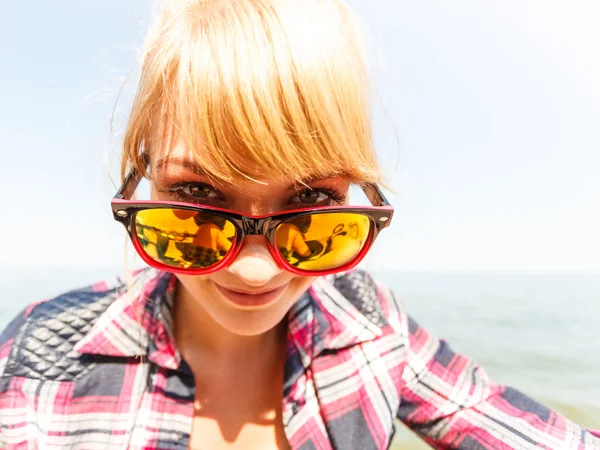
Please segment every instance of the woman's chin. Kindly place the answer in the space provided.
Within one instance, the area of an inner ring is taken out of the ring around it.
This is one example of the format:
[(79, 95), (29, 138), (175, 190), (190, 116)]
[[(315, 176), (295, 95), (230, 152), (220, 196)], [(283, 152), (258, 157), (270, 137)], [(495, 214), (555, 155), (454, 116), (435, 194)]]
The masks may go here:
[[(228, 292), (220, 293), (218, 303), (220, 307), (216, 308), (210, 315), (224, 328), (230, 332), (242, 336), (257, 336), (268, 332), (282, 322), (294, 302), (298, 298), (291, 298), (287, 293), (287, 285), (280, 288), (274, 293), (268, 292), (255, 297), (248, 294), (241, 294)], [(220, 290), (217, 286), (214, 290)]]
[(255, 336), (263, 334), (280, 324), (294, 304), (306, 290), (315, 279), (311, 277), (292, 277), (272, 287), (260, 288), (253, 288), (240, 282), (234, 283), (228, 278), (224, 279), (209, 277), (177, 276), (187, 292), (186, 297), (205, 311), (201, 315), (210, 318), (222, 328), (233, 334), (244, 336)]

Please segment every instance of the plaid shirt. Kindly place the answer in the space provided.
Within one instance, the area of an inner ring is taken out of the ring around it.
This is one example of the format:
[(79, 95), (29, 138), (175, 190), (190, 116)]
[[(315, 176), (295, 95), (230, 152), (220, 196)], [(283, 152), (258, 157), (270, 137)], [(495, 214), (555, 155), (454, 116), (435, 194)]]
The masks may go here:
[[(397, 417), (435, 448), (482, 449), (600, 449), (599, 438), (513, 389), (492, 383), (483, 370), (466, 357), (453, 353), (448, 346), (411, 321), (387, 287), (375, 282), (363, 272), (354, 271), (318, 279), (289, 312), (288, 353), (284, 376), (283, 419), (286, 435), (292, 449), (388, 449)], [(187, 449), (193, 416), (195, 391), (193, 375), (178, 353), (173, 336), (171, 311), (175, 281), (174, 276), (149, 269), (138, 272), (130, 282), (101, 283), (31, 306), (10, 324), (0, 339), (0, 443), (1, 449), (29, 449), (70, 448), (83, 449), (132, 448)]]

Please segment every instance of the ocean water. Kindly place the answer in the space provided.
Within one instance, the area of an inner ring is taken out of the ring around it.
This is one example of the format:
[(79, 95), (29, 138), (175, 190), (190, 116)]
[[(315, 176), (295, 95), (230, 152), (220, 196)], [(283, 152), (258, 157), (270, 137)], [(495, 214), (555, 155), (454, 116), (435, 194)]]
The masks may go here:
[[(402, 301), (411, 316), (435, 335), (448, 341), (455, 351), (466, 354), (482, 365), (495, 381), (515, 387), (542, 403), (559, 411), (570, 419), (591, 428), (600, 429), (600, 274), (572, 273), (539, 273), (379, 272), (374, 275), (388, 284)], [(3, 295), (0, 304), (0, 330), (28, 303), (51, 297), (67, 290), (115, 275), (111, 270), (44, 269), (28, 270), (3, 270), (0, 285)], [(402, 425), (398, 424), (393, 449), (429, 449)]]

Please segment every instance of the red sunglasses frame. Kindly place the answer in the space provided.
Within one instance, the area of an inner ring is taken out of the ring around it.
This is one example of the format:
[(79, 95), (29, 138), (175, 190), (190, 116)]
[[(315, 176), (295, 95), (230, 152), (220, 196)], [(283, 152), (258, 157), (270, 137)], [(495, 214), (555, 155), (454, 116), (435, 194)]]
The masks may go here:
[[(226, 209), (180, 202), (152, 201), (136, 201), (131, 198), (142, 178), (138, 170), (133, 168), (111, 201), (114, 219), (123, 224), (139, 255), (149, 265), (163, 271), (182, 274), (199, 275), (215, 272), (227, 266), (238, 254), (247, 235), (260, 235), (265, 236), (271, 254), (279, 266), (297, 275), (308, 276), (321, 276), (348, 270), (356, 266), (366, 255), (380, 231), (390, 225), (393, 214), (393, 209), (377, 185), (370, 183), (360, 185), (373, 207), (332, 206), (300, 209), (258, 216), (248, 216)], [(171, 208), (210, 213), (228, 220), (234, 225), (236, 232), (232, 247), (220, 261), (205, 268), (177, 268), (156, 261), (147, 254), (134, 231), (136, 214), (141, 210)], [(339, 267), (320, 271), (299, 269), (287, 262), (275, 244), (275, 231), (281, 223), (292, 218), (310, 215), (335, 212), (344, 213), (357, 213), (368, 217), (370, 222), (369, 236), (361, 249), (353, 259)]]

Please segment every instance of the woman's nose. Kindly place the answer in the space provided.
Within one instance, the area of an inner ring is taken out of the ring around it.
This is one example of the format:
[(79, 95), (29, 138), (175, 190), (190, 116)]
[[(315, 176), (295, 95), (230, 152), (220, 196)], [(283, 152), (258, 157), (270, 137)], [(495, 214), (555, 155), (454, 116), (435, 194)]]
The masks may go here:
[(283, 271), (277, 264), (273, 258), (269, 250), (267, 241), (264, 236), (246, 236), (239, 252), (234, 259), (226, 269), (231, 273), (241, 279), (246, 285), (250, 286), (259, 287), (267, 285), (272, 279)]

